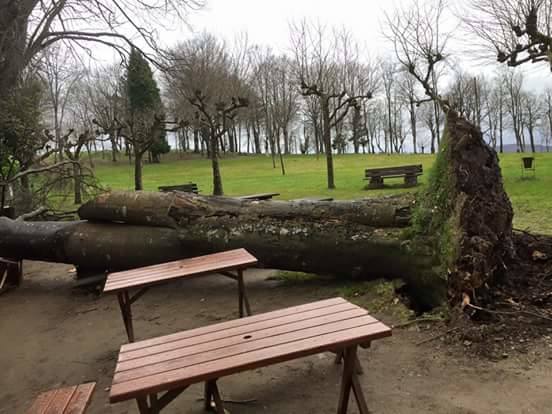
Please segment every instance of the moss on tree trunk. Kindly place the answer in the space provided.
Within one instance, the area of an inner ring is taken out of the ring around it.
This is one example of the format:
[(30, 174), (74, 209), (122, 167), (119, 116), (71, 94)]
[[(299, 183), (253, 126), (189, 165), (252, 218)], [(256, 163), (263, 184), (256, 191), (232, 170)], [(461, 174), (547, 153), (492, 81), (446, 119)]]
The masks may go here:
[(413, 223), (409, 232), (414, 241), (421, 239), (430, 241), (438, 265), (436, 270), (447, 283), (449, 303), (454, 306), (460, 304), (465, 294), (476, 301), (482, 298), (504, 272), (506, 262), (514, 257), (512, 233), (513, 209), (504, 188), (497, 153), (485, 143), (480, 130), (451, 110), (447, 116), (445, 131), (440, 150), (430, 174), (428, 187), (421, 196), (413, 215)]

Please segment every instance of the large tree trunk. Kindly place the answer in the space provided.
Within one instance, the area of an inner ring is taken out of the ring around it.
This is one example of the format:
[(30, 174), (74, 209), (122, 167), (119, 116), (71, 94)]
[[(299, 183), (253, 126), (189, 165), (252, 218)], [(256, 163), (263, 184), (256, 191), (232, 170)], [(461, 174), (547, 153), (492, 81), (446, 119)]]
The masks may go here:
[(72, 263), (83, 269), (115, 270), (241, 247), (248, 249), (267, 267), (348, 277), (374, 278), (387, 277), (404, 278), (417, 292), (423, 292), (422, 302), (432, 306), (440, 303), (446, 298), (446, 285), (440, 277), (432, 275), (433, 261), (431, 252), (421, 253), (422, 247), (414, 253), (408, 239), (404, 237), (404, 229), (409, 223), (412, 198), (394, 197), (364, 201), (318, 202), (256, 202), (220, 197), (204, 197), (186, 193), (142, 193), (107, 193), (82, 206), (79, 213), (87, 222), (69, 223), (28, 223), (5, 220), (0, 221), (0, 252), (9, 257), (23, 257), (31, 259)]

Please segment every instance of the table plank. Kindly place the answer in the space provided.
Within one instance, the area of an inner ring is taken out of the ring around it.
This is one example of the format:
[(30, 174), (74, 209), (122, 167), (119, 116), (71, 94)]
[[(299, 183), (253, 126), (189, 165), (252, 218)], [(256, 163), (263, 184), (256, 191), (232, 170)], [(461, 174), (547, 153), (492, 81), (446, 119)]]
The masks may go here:
[(110, 393), (110, 401), (114, 402), (127, 400), (148, 393), (158, 392), (199, 382), (222, 377), (235, 373), (326, 351), (340, 348), (385, 337), (391, 335), (391, 329), (380, 322), (373, 323), (370, 318), (366, 324), (351, 325), (346, 328), (278, 344), (233, 355), (221, 356), (217, 359), (195, 364), (121, 382), (115, 382), (112, 386)]
[(227, 346), (210, 348), (208, 345), (199, 349), (199, 353), (186, 355), (170, 360), (163, 360), (164, 356), (159, 354), (155, 359), (161, 362), (140, 366), (141, 359), (130, 361), (127, 369), (122, 371), (118, 363), (113, 381), (114, 384), (126, 381), (164, 373), (173, 370), (218, 360), (263, 349), (269, 349), (282, 344), (299, 341), (340, 331), (351, 329), (376, 323), (373, 318), (362, 316), (349, 319), (281, 334), (256, 340), (254, 335), (250, 338), (240, 338)]
[(88, 406), (93, 392), (95, 388), (96, 382), (92, 382), (90, 383), (82, 384), (78, 385), (76, 389), (63, 414), (82, 414)]
[(147, 348), (156, 345), (178, 340), (206, 334), (262, 321), (264, 321), (288, 315), (294, 315), (299, 313), (345, 303), (350, 303), (341, 297), (337, 297), (306, 304), (290, 307), (235, 320), (210, 325), (177, 333), (126, 344), (122, 345), (120, 349), (121, 354), (130, 351), (143, 348)]
[[(359, 307), (349, 303), (341, 303), (336, 305), (283, 316), (252, 323), (247, 323), (231, 328), (217, 330), (213, 332), (208, 332), (202, 335), (195, 335), (165, 342), (147, 347), (128, 351), (121, 351), (119, 358), (119, 362), (129, 361), (138, 358), (142, 358), (183, 348), (229, 338), (268, 331), (268, 335), (278, 333), (277, 329), (292, 330), (298, 324), (302, 327), (316, 326), (319, 322), (319, 318), (329, 318), (337, 320), (350, 317), (367, 315), (367, 311)], [(257, 334), (255, 338), (260, 338)]]
[(213, 272), (243, 268), (256, 264), (258, 262), (256, 258), (244, 249), (234, 250), (186, 259), (119, 272), (110, 273), (107, 277), (104, 292), (109, 292), (127, 289), (138, 286), (143, 287), (161, 283), (170, 280), (185, 277), (198, 276)]
[(77, 387), (75, 385), (70, 387), (62, 388), (57, 390), (46, 410), (44, 410), (44, 414), (57, 414), (64, 413), (65, 409), (72, 397)]
[[(371, 319), (373, 323), (378, 322), (359, 309), (346, 311), (285, 325), (232, 336), (206, 342), (191, 343), (169, 351), (161, 352), (157, 349), (151, 354), (119, 362), (116, 368), (116, 372), (131, 370), (146, 366), (155, 367), (163, 367), (166, 362), (172, 367), (182, 361), (188, 363), (198, 358), (210, 358), (219, 353), (242, 352), (255, 348), (267, 346), (279, 342), (297, 338), (298, 332), (303, 336), (325, 332), (327, 328), (336, 327), (339, 322), (346, 327), (353, 319), (362, 317)], [(363, 325), (368, 321), (364, 320)]]

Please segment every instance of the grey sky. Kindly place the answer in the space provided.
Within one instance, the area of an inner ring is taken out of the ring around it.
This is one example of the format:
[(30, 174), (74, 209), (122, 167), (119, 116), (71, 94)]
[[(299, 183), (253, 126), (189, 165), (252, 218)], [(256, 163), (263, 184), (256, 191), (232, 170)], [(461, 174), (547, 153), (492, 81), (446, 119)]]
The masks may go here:
[[(289, 22), (306, 17), (331, 26), (346, 26), (355, 36), (358, 41), (365, 46), (371, 55), (385, 56), (392, 53), (390, 45), (381, 32), (381, 24), (384, 20), (386, 10), (392, 11), (396, 5), (408, 5), (411, 0), (338, 0), (280, 0), (276, 1), (260, 0), (208, 0), (207, 8), (190, 16), (190, 22), (194, 32), (207, 31), (230, 41), (240, 32), (247, 32), (251, 43), (271, 46), (276, 52), (286, 52), (289, 48)], [(523, 70), (527, 73), (527, 86), (531, 89), (537, 90), (547, 86), (552, 86), (552, 74), (545, 64), (531, 66), (527, 65)], [(162, 42), (168, 46), (193, 35), (189, 28), (183, 25), (169, 30), (161, 30)], [(462, 59), (462, 66), (474, 72), (483, 72), (490, 75), (500, 66), (491, 59), (485, 61)], [(456, 42), (470, 45), (470, 39), (458, 30)], [(457, 0), (448, 2), (456, 10), (462, 3)], [(456, 19), (449, 17), (449, 22), (452, 27), (457, 24)], [(453, 56), (455, 66), (461, 60), (459, 56)], [(464, 48), (454, 46), (453, 50), (457, 51)]]

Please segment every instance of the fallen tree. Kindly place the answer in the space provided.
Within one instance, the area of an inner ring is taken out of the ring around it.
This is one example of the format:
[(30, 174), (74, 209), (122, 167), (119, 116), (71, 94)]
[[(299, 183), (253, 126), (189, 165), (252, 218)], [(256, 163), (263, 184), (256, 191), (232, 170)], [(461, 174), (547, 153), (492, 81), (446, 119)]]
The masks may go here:
[(83, 269), (117, 270), (244, 246), (258, 257), (263, 266), (306, 272), (334, 274), (339, 277), (382, 277), (403, 278), (420, 301), (431, 307), (448, 298), (454, 304), (459, 304), (466, 293), (470, 298), (482, 297), (504, 270), (508, 261), (513, 258), (512, 225), (512, 209), (503, 187), (496, 153), (485, 144), (480, 131), (449, 110), (445, 138), (425, 192), (418, 195), (416, 203), (413, 196), (334, 202), (292, 202), (278, 201), (256, 202), (220, 197), (205, 197), (187, 193), (112, 192), (104, 194), (82, 206), (78, 215), (87, 221), (68, 223), (29, 223), (0, 219), (0, 254), (11, 257), (72, 263)]

